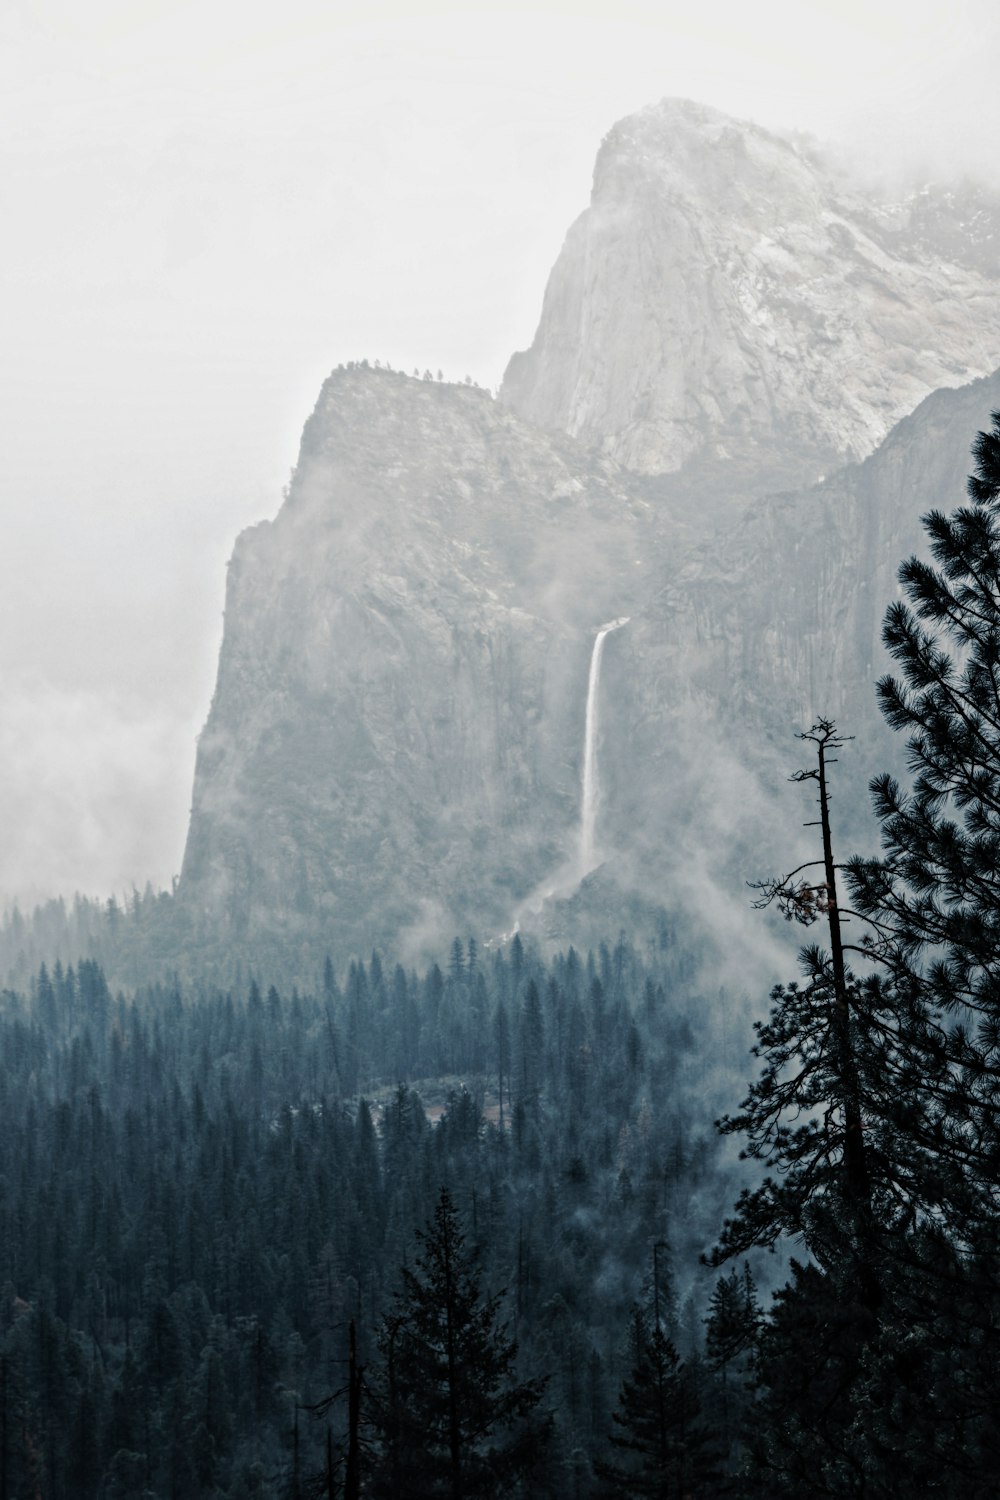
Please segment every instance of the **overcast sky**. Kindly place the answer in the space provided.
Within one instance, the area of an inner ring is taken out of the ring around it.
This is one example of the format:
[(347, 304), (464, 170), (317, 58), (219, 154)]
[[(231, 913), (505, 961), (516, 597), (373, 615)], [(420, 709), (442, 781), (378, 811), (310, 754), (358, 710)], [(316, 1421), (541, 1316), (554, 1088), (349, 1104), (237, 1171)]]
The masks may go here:
[(340, 4), (333, 0), (167, 0), (0, 0), (0, 117), (4, 310), (0, 339), (0, 896), (114, 892), (167, 883), (180, 868), (197, 732), (208, 711), (220, 634), (225, 564), (237, 531), (276, 510), (321, 380), (337, 362), (366, 356), (496, 386), (511, 351), (530, 344), (548, 271), (571, 221), (587, 204), (595, 149), (613, 121), (665, 95), (688, 96), (773, 127), (804, 130), (870, 155), (886, 170), (1000, 179), (1000, 9), (993, 0), (861, 4), (724, 0), (711, 4)]

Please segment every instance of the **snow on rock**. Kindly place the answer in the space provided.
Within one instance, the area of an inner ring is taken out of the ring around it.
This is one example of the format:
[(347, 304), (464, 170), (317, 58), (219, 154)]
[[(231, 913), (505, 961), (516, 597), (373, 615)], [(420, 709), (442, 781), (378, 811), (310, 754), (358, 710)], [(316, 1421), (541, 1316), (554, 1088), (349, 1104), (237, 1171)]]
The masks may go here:
[(975, 191), (923, 192), (902, 203), (881, 202), (813, 150), (703, 106), (670, 99), (624, 119), (609, 132), (597, 157), (591, 205), (572, 226), (547, 286), (539, 328), (531, 350), (512, 356), (501, 397), (519, 415), (597, 446), (625, 466), (648, 475), (676, 469), (693, 456), (741, 457), (768, 449), (789, 453), (802, 478), (871, 452), (892, 426), (933, 389), (961, 384), (1000, 365), (1000, 201)]

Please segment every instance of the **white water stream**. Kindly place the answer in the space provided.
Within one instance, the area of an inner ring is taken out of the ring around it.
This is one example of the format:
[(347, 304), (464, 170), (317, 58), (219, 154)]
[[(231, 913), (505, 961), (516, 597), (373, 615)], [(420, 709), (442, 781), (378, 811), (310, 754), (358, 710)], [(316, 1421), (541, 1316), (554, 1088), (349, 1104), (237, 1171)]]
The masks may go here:
[(590, 663), (585, 721), (584, 759), (582, 783), (579, 864), (581, 878), (595, 867), (595, 837), (597, 812), (600, 791), (597, 758), (599, 726), (599, 698), (601, 665), (605, 639), (611, 633), (629, 623), (630, 617), (620, 617), (600, 627), (595, 640)]

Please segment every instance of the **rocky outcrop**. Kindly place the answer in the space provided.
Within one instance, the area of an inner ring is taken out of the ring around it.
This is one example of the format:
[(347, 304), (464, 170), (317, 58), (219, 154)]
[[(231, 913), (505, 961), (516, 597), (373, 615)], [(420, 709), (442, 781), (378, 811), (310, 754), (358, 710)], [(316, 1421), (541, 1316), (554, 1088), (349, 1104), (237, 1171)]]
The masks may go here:
[(627, 118), (610, 130), (597, 158), (591, 204), (571, 228), (546, 290), (539, 329), (531, 349), (511, 358), (501, 398), (524, 419), (571, 435), (642, 474), (671, 471), (697, 455), (759, 461), (799, 483), (870, 453), (894, 424), (936, 388), (959, 385), (1000, 365), (1000, 200), (969, 187), (960, 192), (926, 189), (893, 203), (861, 191), (819, 154), (754, 125), (684, 101), (666, 101)]
[(821, 716), (834, 719), (855, 742), (842, 752), (836, 774), (834, 814), (842, 847), (873, 846), (876, 836), (866, 787), (876, 770), (902, 770), (904, 745), (886, 728), (877, 709), (875, 682), (893, 666), (880, 641), (885, 609), (898, 594), (897, 571), (904, 557), (929, 554), (920, 518), (932, 509), (949, 510), (964, 501), (972, 439), (1000, 406), (1000, 372), (965, 387), (933, 394), (895, 428), (872, 456), (817, 485), (762, 500), (714, 540), (690, 551), (678, 568), (665, 568), (662, 588), (619, 642), (619, 673), (609, 681), (605, 744), (605, 831), (612, 848), (630, 850), (634, 868), (660, 868), (660, 889), (683, 895), (686, 868), (700, 871), (715, 893), (795, 861), (788, 856), (813, 845), (798, 829), (812, 805), (784, 784), (802, 761), (793, 736)]
[(900, 559), (921, 545), (920, 514), (961, 498), (971, 437), (1000, 403), (1000, 375), (927, 399), (870, 458), (809, 489), (763, 500), (711, 542), (692, 549), (671, 514), (629, 493), (629, 475), (521, 422), (482, 392), (358, 368), (331, 376), (306, 429), (294, 481), (279, 517), (241, 535), (231, 565), (217, 690), (199, 748), (192, 818), (181, 883), (183, 907), (221, 942), (285, 941), (311, 949), (417, 951), (459, 931), (495, 936), (519, 920), (561, 937), (578, 935), (591, 910), (570, 887), (544, 894), (577, 849), (588, 667), (596, 627), (623, 614), (631, 622), (607, 638), (602, 676), (599, 842), (608, 862), (592, 883), (601, 909), (626, 908), (637, 892), (706, 923), (726, 890), (725, 922), (742, 881), (783, 863), (798, 846), (799, 809), (788, 801), (783, 781), (798, 760), (792, 734), (824, 714), (857, 735), (838, 786), (838, 830), (855, 843), (866, 836), (868, 775), (898, 752), (874, 712), (873, 681), (885, 667), (879, 632)]
[[(716, 939), (713, 964), (750, 951), (741, 882), (796, 860), (802, 811), (783, 784), (799, 759), (792, 735), (822, 714), (858, 736), (839, 769), (835, 812), (843, 845), (871, 842), (865, 781), (899, 751), (876, 714), (872, 684), (885, 666), (879, 632), (900, 559), (921, 544), (920, 514), (961, 499), (972, 437), (1000, 404), (1000, 375), (939, 392), (999, 359), (1000, 285), (994, 274), (996, 206), (977, 194), (921, 196), (890, 211), (863, 199), (804, 149), (695, 106), (664, 105), (622, 122), (601, 148), (592, 207), (573, 229), (550, 284), (536, 346), (512, 362), (502, 397), (358, 365), (332, 374), (305, 429), (298, 466), (278, 517), (241, 535), (231, 563), (217, 688), (200, 745), (179, 902), (189, 950), (301, 955), (358, 952), (377, 944), (402, 957), (433, 950), (457, 932), (491, 937), (521, 924), (586, 942), (653, 902)], [(626, 615), (630, 623), (607, 636), (602, 663), (595, 849), (607, 858), (581, 883), (576, 873), (588, 674), (596, 630)], [(868, 454), (813, 483), (818, 464)]]
[[(198, 752), (192, 815), (180, 886), (186, 908), (234, 935), (323, 930), (329, 942), (398, 944), (422, 928), (479, 931), (504, 926), (521, 895), (563, 858), (575, 834), (589, 653), (596, 624), (631, 608), (648, 586), (652, 506), (627, 494), (613, 465), (581, 456), (568, 442), (531, 430), (482, 391), (358, 367), (332, 375), (305, 430), (296, 473), (280, 515), (240, 536), (229, 569), (224, 636), (216, 691)], [(671, 530), (657, 523), (660, 546)]]

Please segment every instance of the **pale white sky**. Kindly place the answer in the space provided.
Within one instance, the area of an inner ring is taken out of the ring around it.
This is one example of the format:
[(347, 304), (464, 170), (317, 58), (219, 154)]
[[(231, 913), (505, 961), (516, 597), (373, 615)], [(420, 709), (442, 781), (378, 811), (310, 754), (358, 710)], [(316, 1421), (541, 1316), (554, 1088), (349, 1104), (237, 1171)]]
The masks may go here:
[(349, 4), (300, 0), (39, 0), (0, 0), (0, 252), (4, 290), (0, 348), (0, 895), (166, 883), (180, 866), (197, 730), (208, 710), (219, 638), (226, 558), (238, 529), (274, 512), (322, 378), (338, 361), (369, 356), (496, 385), (510, 352), (531, 342), (546, 277), (570, 221), (585, 207), (599, 139), (617, 118), (666, 95), (688, 96), (769, 125), (837, 139), (888, 169), (1000, 178), (1000, 9), (993, 0), (859, 4), (728, 0), (714, 4)]

